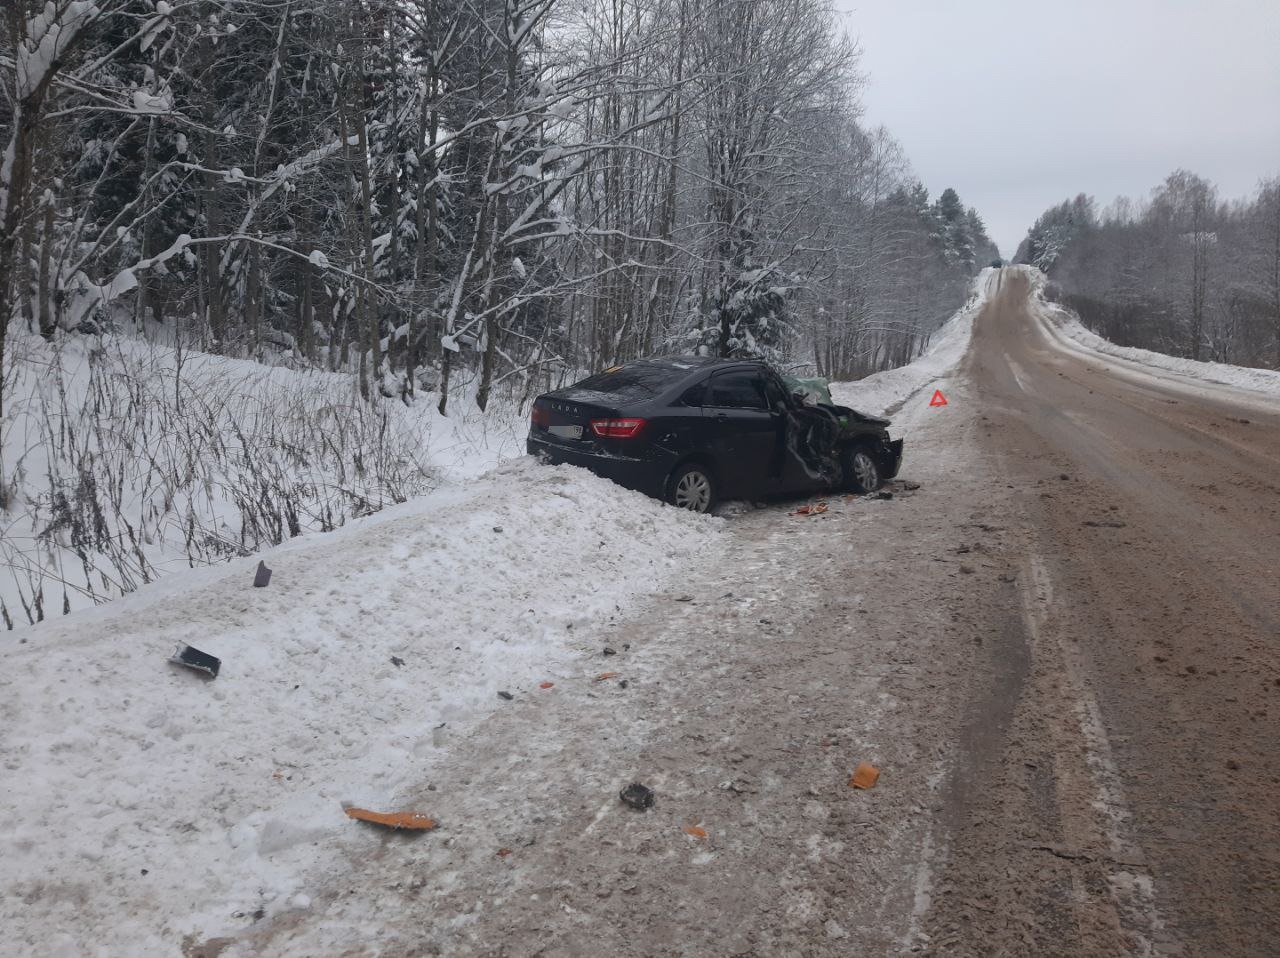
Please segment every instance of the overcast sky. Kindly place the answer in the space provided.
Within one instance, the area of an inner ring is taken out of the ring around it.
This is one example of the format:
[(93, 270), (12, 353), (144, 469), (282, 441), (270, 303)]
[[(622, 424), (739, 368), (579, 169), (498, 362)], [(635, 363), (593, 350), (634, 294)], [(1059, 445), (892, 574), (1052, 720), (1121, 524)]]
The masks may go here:
[(1104, 205), (1119, 195), (1144, 196), (1173, 170), (1182, 166), (1215, 181), (1223, 198), (1250, 195), (1261, 177), (1280, 175), (1280, 0), (852, 0), (839, 0), (846, 27), (863, 48), (865, 122), (885, 125), (903, 145), (917, 175), (935, 196), (949, 185), (980, 212), (1003, 255), (1010, 257), (1033, 220), (1049, 206), (1083, 191)]

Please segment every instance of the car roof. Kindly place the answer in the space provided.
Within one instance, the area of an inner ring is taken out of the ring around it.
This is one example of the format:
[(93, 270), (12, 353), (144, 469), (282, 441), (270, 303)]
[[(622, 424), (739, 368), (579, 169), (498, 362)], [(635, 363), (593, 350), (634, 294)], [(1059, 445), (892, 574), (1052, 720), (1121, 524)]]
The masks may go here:
[(622, 365), (650, 365), (679, 370), (707, 369), (722, 366), (755, 365), (767, 365), (766, 360), (749, 358), (729, 358), (688, 355), (669, 355), (633, 360)]

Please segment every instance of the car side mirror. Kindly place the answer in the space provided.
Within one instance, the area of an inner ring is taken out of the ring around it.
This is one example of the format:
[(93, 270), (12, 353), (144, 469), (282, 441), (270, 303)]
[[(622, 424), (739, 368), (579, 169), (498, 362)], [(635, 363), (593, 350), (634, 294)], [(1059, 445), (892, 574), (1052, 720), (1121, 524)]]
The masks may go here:
[(792, 401), (797, 405), (802, 406), (806, 404), (806, 395), (804, 392), (796, 391), (791, 394)]

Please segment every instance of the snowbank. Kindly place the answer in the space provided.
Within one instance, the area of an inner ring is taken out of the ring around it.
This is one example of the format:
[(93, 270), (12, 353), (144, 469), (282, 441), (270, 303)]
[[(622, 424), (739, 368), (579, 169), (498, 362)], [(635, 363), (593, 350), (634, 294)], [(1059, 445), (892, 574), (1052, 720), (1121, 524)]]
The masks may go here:
[(1044, 273), (1031, 267), (1023, 267), (1033, 285), (1033, 309), (1052, 337), (1061, 347), (1110, 357), (1132, 363), (1151, 371), (1167, 372), (1199, 382), (1227, 386), (1271, 396), (1280, 396), (1280, 372), (1213, 362), (1196, 361), (1138, 348), (1118, 346), (1087, 329), (1072, 310), (1047, 300), (1044, 296), (1046, 277)]
[(6, 400), (0, 436), (0, 625), (19, 625), (116, 598), (173, 571), (247, 555), (303, 532), (322, 531), (430, 491), (446, 480), (473, 476), (522, 451), (527, 424), (514, 403), (481, 416), (473, 403), (458, 401), (448, 418), (438, 415), (435, 396), (423, 396), (410, 407), (395, 399), (373, 403), (359, 398), (352, 375), (269, 366), (146, 343), (123, 337), (69, 337), (54, 346), (21, 331), (12, 337), (6, 356)]
[(974, 280), (968, 302), (940, 328), (933, 335), (926, 351), (909, 365), (875, 374), (858, 381), (831, 384), (832, 395), (836, 402), (872, 415), (890, 415), (915, 393), (948, 374), (962, 359), (969, 346), (974, 320), (993, 292), (998, 270), (989, 267), (983, 269)]
[[(546, 467), (523, 457), (463, 486), (448, 487), (327, 534), (297, 538), (263, 556), (275, 573), (267, 589), (251, 587), (257, 557), (181, 574), (106, 606), (45, 623), (6, 641), (0, 668), (0, 755), (7, 785), (0, 799), (0, 905), (7, 949), (23, 954), (175, 954), (187, 933), (205, 937), (247, 926), (255, 917), (308, 906), (306, 876), (316, 879), (345, 841), (361, 840), (340, 803), (394, 809), (399, 789), (426, 780), (458, 730), (505, 704), (498, 694), (555, 695), (586, 687), (600, 668), (582, 657), (574, 639), (581, 626), (625, 614), (638, 596), (671, 585), (692, 560), (714, 556), (723, 520), (675, 510), (570, 467)], [(211, 682), (165, 661), (181, 642), (222, 658), (222, 674)]]

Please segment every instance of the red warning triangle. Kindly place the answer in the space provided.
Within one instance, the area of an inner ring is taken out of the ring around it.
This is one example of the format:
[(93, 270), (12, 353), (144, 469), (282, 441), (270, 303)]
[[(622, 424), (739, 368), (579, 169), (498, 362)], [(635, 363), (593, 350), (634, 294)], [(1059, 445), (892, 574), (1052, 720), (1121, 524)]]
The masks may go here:
[(948, 405), (948, 402), (940, 389), (936, 389), (929, 404), (930, 407), (940, 407)]

